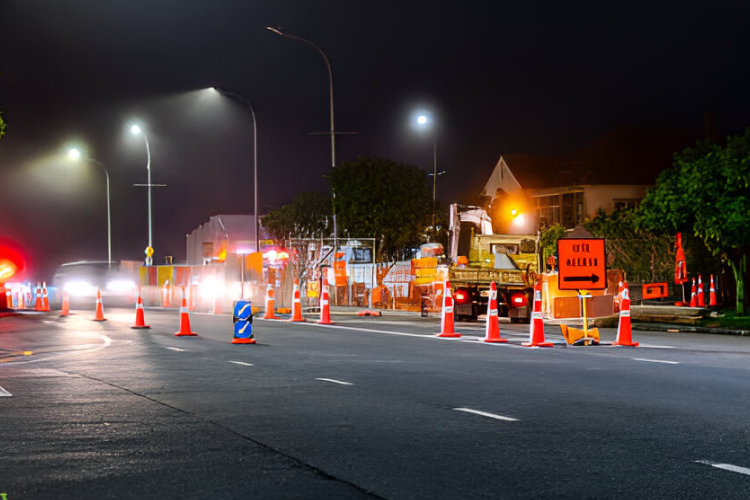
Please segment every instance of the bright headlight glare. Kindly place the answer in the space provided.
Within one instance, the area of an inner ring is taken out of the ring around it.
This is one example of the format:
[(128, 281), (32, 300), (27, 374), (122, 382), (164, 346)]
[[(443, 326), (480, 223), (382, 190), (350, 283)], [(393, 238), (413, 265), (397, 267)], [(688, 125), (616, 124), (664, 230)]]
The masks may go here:
[(69, 282), (65, 284), (64, 289), (66, 291), (71, 295), (78, 296), (87, 296), (94, 295), (97, 290), (94, 286), (87, 282), (79, 281)]

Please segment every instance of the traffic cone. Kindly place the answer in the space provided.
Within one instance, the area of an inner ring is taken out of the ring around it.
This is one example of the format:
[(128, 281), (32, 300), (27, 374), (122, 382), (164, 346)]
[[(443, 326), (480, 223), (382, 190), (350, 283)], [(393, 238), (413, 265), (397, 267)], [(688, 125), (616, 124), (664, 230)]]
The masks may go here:
[(462, 336), (454, 331), (454, 305), (451, 293), (451, 289), (450, 282), (446, 281), (444, 286), (443, 301), (441, 320), (441, 332), (435, 335), (439, 337), (452, 338), (462, 337)]
[(696, 297), (697, 299), (697, 303), (698, 307), (705, 307), (705, 299), (704, 292), (701, 275), (699, 274), (698, 278), (697, 293)]
[(272, 284), (268, 283), (266, 292), (265, 301), (265, 313), (262, 319), (281, 319), (275, 315), (275, 294)]
[(42, 311), (46, 312), (50, 311), (48, 293), (47, 286), (46, 282), (43, 282), (42, 287)]
[(623, 292), (616, 340), (612, 345), (626, 346), (635, 347), (639, 346), (639, 343), (633, 342), (632, 338), (631, 319), (630, 306), (629, 287), (625, 281)]
[(542, 310), (542, 301), (541, 297), (542, 287), (541, 282), (537, 281), (534, 287), (534, 300), (533, 309), (530, 326), (530, 337), (529, 342), (523, 342), (522, 345), (528, 347), (553, 347), (552, 343), (545, 342), (544, 329)]
[(145, 325), (144, 309), (140, 292), (137, 298), (136, 307), (136, 315), (135, 324), (130, 328), (135, 329), (149, 329), (150, 325)]
[(25, 295), (23, 291), (24, 290), (22, 290), (18, 292), (18, 301), (19, 307), (20, 309), (24, 309), (26, 308), (25, 299)]
[(189, 313), (187, 308), (187, 304), (183, 287), (183, 296), (180, 311), (180, 330), (173, 335), (176, 336), (197, 336), (198, 334), (191, 331), (190, 323), (189, 318)]
[(34, 310), (38, 311), (42, 311), (42, 298), (41, 287), (41, 283), (37, 282), (36, 294), (35, 305)]
[(320, 303), (321, 307), (321, 316), (318, 322), (320, 324), (333, 324), (330, 317), (329, 295), (327, 282), (323, 284)]
[(716, 294), (714, 285), (713, 274), (711, 274), (710, 277), (709, 303), (709, 307), (714, 307), (718, 305), (717, 302)]
[(306, 320), (302, 317), (301, 310), (301, 303), (299, 285), (297, 278), (294, 282), (292, 317), (289, 321), (296, 322), (303, 322)]
[(692, 284), (691, 293), (691, 297), (689, 305), (691, 307), (697, 307), (696, 287), (696, 283), (694, 278), (693, 277)]
[(497, 304), (497, 287), (495, 282), (493, 281), (490, 288), (490, 295), (488, 303), (488, 307), (486, 325), (486, 335), (483, 341), (490, 343), (506, 343), (509, 341), (501, 337), (499, 330), (499, 322)]
[(106, 321), (106, 318), (104, 318), (103, 313), (103, 307), (101, 297), (101, 293), (99, 289), (97, 290), (96, 309), (96, 314), (94, 320), (95, 321)]
[(68, 293), (67, 291), (63, 291), (61, 312), (60, 317), (64, 317), (69, 315), (69, 298)]

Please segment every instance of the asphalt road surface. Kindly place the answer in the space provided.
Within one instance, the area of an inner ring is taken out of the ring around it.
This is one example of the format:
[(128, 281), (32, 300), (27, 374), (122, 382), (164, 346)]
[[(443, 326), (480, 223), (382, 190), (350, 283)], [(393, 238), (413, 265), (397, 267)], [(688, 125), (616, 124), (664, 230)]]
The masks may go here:
[[(174, 337), (179, 327), (178, 311), (145, 310), (150, 330), (131, 330), (135, 318), (132, 309), (105, 310), (106, 322), (92, 322), (93, 312), (79, 311), (64, 319), (53, 313), (0, 318), (0, 490), (9, 499), (204, 498), (341, 499), (745, 499), (750, 498), (750, 338), (682, 333), (633, 332), (641, 347), (565, 347), (558, 327), (547, 325), (546, 337), (557, 344), (548, 349), (520, 347), (528, 337), (528, 325), (501, 324), (508, 345), (484, 344), (482, 324), (457, 323), (460, 339), (438, 339), (439, 318), (333, 316), (336, 325), (254, 320), (255, 345), (233, 345), (231, 315), (190, 314), (190, 323), (198, 337)], [(602, 340), (613, 341), (615, 330), (602, 330)]]

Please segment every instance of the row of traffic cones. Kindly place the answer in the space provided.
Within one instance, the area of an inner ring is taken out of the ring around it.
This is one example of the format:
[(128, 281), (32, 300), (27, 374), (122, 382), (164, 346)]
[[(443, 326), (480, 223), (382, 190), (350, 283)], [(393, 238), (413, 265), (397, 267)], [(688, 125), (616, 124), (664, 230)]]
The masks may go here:
[[(527, 347), (552, 347), (553, 343), (545, 341), (541, 293), (541, 282), (537, 282), (534, 287), (534, 300), (530, 324), (529, 341), (520, 345)], [(616, 340), (612, 345), (637, 347), (639, 343), (633, 342), (630, 318), (630, 301), (628, 284), (623, 283), (622, 299)], [(495, 282), (492, 282), (489, 297), (484, 342), (493, 343), (505, 343), (509, 341), (502, 337), (499, 330), (499, 322), (497, 304), (497, 288)], [(462, 336), (454, 330), (454, 313), (450, 282), (445, 282), (441, 322), (441, 332), (435, 335), (445, 338), (458, 338)]]
[[(690, 304), (689, 302), (690, 307), (706, 307), (704, 288), (702, 282), (702, 276), (698, 274), (697, 286), (695, 278), (692, 279), (691, 295)], [(714, 284), (713, 274), (710, 275), (709, 300), (708, 307), (714, 307), (718, 305)]]

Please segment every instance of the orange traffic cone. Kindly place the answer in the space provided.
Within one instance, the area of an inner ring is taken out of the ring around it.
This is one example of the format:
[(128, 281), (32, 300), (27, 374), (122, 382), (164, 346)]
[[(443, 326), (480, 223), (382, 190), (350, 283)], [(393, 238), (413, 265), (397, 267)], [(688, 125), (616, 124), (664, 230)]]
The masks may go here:
[(691, 293), (691, 297), (689, 305), (691, 307), (697, 307), (696, 287), (696, 283), (694, 278), (693, 277), (692, 284)]
[(96, 314), (94, 320), (95, 321), (106, 321), (106, 318), (104, 318), (103, 313), (103, 307), (101, 297), (101, 293), (99, 289), (97, 290), (96, 309)]
[(444, 288), (441, 324), (441, 332), (435, 335), (439, 337), (457, 338), (462, 336), (454, 331), (454, 305), (451, 290), (450, 282), (446, 281)]
[(43, 282), (42, 287), (42, 311), (46, 311), (44, 312), (50, 311), (49, 302), (49, 300), (47, 286), (46, 282)]
[(492, 343), (506, 343), (509, 341), (501, 337), (499, 330), (499, 322), (497, 304), (497, 287), (495, 281), (491, 282), (490, 295), (488, 303), (487, 319), (486, 324), (486, 336), (482, 341)]
[(537, 281), (534, 287), (534, 301), (530, 327), (530, 338), (529, 342), (523, 342), (522, 345), (528, 347), (553, 347), (552, 343), (545, 342), (541, 293), (542, 289), (541, 282)]
[(135, 324), (130, 328), (135, 329), (149, 329), (150, 325), (145, 325), (144, 309), (140, 292), (137, 298), (136, 309), (136, 315)]
[(699, 274), (698, 278), (697, 293), (696, 297), (697, 299), (697, 303), (698, 307), (705, 307), (705, 299), (704, 292), (701, 275)]
[(272, 285), (268, 282), (267, 289), (265, 299), (265, 313), (262, 319), (279, 319), (279, 317), (275, 316), (275, 293)]
[(303, 322), (306, 320), (302, 317), (301, 310), (301, 301), (300, 297), (299, 284), (297, 279), (294, 279), (293, 300), (292, 317), (289, 321), (296, 322)]
[(711, 273), (710, 278), (709, 303), (709, 307), (714, 307), (718, 305), (717, 302), (716, 294), (714, 284), (713, 276)]
[(41, 283), (37, 282), (36, 294), (35, 305), (34, 309), (37, 311), (41, 311), (43, 310), (42, 305)]
[(632, 341), (631, 319), (629, 289), (627, 282), (625, 282), (623, 292), (618, 327), (616, 340), (612, 345), (637, 347), (639, 344)]
[(64, 317), (69, 315), (69, 298), (68, 293), (67, 291), (63, 291), (61, 312), (60, 317)]
[(187, 308), (187, 304), (183, 287), (183, 296), (180, 311), (180, 330), (173, 335), (178, 336), (197, 336), (198, 334), (191, 331), (189, 319), (189, 313)]
[(320, 303), (321, 307), (321, 316), (318, 322), (320, 324), (333, 324), (330, 317), (329, 295), (328, 288), (328, 284), (324, 282), (323, 284)]

